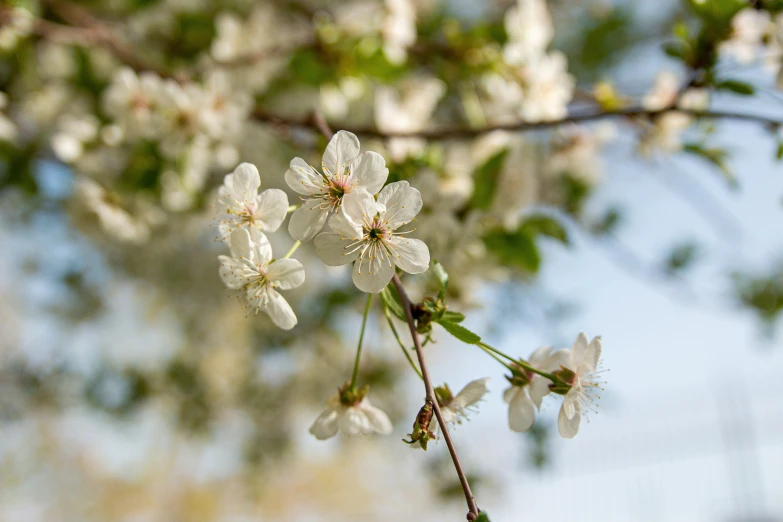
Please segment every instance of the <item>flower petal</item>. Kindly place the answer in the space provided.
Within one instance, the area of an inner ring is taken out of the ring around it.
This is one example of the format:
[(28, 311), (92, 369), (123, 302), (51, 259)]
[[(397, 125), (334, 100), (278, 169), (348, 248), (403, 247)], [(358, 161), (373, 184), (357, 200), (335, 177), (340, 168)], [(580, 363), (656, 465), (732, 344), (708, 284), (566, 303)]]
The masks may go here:
[(339, 211), (330, 217), (329, 222), (329, 226), (331, 230), (345, 238), (355, 240), (353, 241), (359, 240), (362, 236), (362, 230), (361, 226), (350, 221), (345, 217), (344, 213)]
[(503, 399), (506, 404), (510, 403), (518, 392), (523, 390), (522, 388), (517, 386), (511, 386), (505, 390), (503, 395)]
[(261, 229), (272, 232), (276, 231), (281, 225), (287, 214), (287, 210), (289, 205), (287, 194), (283, 191), (279, 189), (267, 189), (260, 194), (257, 199), (257, 209), (254, 216)]
[(332, 177), (342, 175), (346, 166), (354, 160), (359, 154), (360, 150), (360, 146), (358, 138), (352, 133), (345, 131), (338, 131), (332, 138), (326, 148), (322, 159), (326, 172), (327, 176)]
[(576, 386), (573, 386), (569, 391), (564, 398), (562, 408), (567, 418), (571, 419), (579, 414), (578, 401), (578, 392)]
[(569, 418), (564, 408), (561, 408), (558, 417), (558, 426), (561, 436), (565, 438), (572, 438), (577, 434), (581, 419), (581, 415), (575, 415)]
[(388, 177), (389, 170), (386, 166), (384, 157), (375, 152), (369, 151), (360, 154), (351, 164), (351, 175), (354, 187), (360, 187), (366, 189), (371, 195), (376, 193), (382, 188)]
[(539, 411), (540, 411), (543, 398), (551, 392), (549, 386), (552, 381), (540, 376), (535, 376), (527, 388), (531, 399)]
[(354, 245), (355, 242), (339, 234), (331, 232), (323, 232), (315, 238), (316, 255), (321, 261), (330, 266), (341, 266), (349, 263), (358, 258), (360, 251), (359, 245)]
[(319, 440), (326, 440), (336, 435), (338, 430), (338, 419), (339, 415), (337, 411), (332, 409), (327, 409), (319, 415), (310, 427), (308, 431)]
[(602, 353), (602, 341), (600, 336), (596, 336), (590, 343), (587, 348), (585, 356), (582, 362), (582, 366), (578, 370), (580, 375), (585, 373), (594, 372), (596, 369)]
[(300, 194), (308, 196), (323, 193), (325, 189), (324, 177), (305, 161), (301, 158), (296, 157), (290, 163), (289, 168), (285, 174), (285, 181), (292, 190)]
[(427, 246), (423, 241), (417, 239), (394, 236), (388, 241), (394, 263), (404, 271), (413, 274), (423, 273), (429, 268), (430, 258), (429, 250)]
[(249, 232), (253, 246), (254, 260), (255, 265), (261, 266), (265, 266), (272, 260), (273, 253), (271, 245), (266, 235), (257, 229), (254, 228), (249, 230)]
[(338, 422), (340, 431), (347, 436), (356, 436), (368, 434), (372, 432), (372, 428), (366, 415), (356, 407), (349, 407), (339, 418)]
[(487, 387), (488, 377), (474, 380), (469, 383), (457, 394), (452, 403), (456, 405), (460, 408), (465, 408), (479, 402), (488, 391)]
[(282, 290), (286, 290), (298, 287), (305, 281), (305, 272), (301, 262), (294, 259), (278, 259), (269, 265), (267, 274), (267, 278), (274, 283), (275, 287)]
[(553, 349), (553, 346), (545, 346), (537, 349), (532, 353), (528, 359), (528, 362), (533, 366), (537, 367), (545, 361), (550, 355)]
[(571, 357), (570, 368), (575, 371), (580, 364), (585, 360), (589, 343), (589, 339), (585, 333), (581, 331), (578, 335), (571, 349)]
[(509, 404), (509, 412), (508, 416), (509, 426), (512, 431), (519, 432), (523, 432), (530, 429), (534, 423), (535, 419), (535, 408), (533, 402), (522, 389), (520, 392), (517, 392)]
[(420, 192), (416, 189), (410, 186), (407, 181), (401, 181), (387, 185), (380, 193), (377, 201), (379, 205), (383, 205), (386, 209), (383, 218), (392, 230), (412, 221), (422, 208), (422, 200)]
[(289, 222), (289, 233), (293, 238), (303, 242), (311, 240), (322, 228), (328, 216), (328, 210), (319, 207), (323, 200), (320, 199), (308, 199), (303, 202), (300, 208), (294, 211)]
[(257, 275), (256, 271), (250, 269), (247, 263), (228, 256), (222, 255), (218, 257), (220, 264), (219, 274), (221, 279), (228, 288), (235, 290), (241, 289), (248, 282), (250, 278)]
[(233, 190), (235, 194), (245, 201), (255, 197), (261, 184), (259, 173), (255, 165), (245, 162), (236, 167), (233, 173)]
[(388, 253), (378, 250), (371, 258), (366, 252), (363, 258), (358, 259), (354, 264), (352, 279), (355, 285), (364, 292), (373, 293), (377, 293), (387, 286), (395, 272), (394, 264), (389, 260)]
[(267, 301), (263, 306), (266, 312), (272, 320), (275, 325), (284, 330), (291, 330), (297, 323), (297, 319), (295, 314), (288, 302), (278, 292), (273, 289), (267, 289)]
[(232, 231), (230, 238), (230, 249), (232, 257), (251, 263), (255, 263), (254, 245), (249, 231), (243, 227)]
[(361, 188), (352, 191), (342, 197), (341, 212), (348, 221), (360, 227), (362, 224), (370, 222), (378, 212), (378, 206), (372, 195), (366, 190)]
[(358, 406), (365, 414), (371, 427), (377, 434), (388, 435), (392, 433), (393, 429), (392, 423), (386, 413), (376, 407), (371, 405), (366, 399)]

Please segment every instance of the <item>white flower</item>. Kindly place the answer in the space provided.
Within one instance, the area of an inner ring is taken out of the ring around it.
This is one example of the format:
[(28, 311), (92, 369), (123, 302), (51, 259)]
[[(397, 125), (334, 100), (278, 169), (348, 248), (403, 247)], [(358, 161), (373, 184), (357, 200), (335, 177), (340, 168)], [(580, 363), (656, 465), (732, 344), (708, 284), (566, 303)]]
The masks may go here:
[(249, 163), (242, 163), (232, 173), (225, 176), (223, 185), (218, 190), (218, 218), (221, 238), (226, 241), (233, 231), (239, 228), (246, 227), (274, 233), (278, 229), (287, 215), (288, 203), (288, 198), (285, 192), (279, 189), (268, 189), (258, 194), (261, 182), (259, 173), (256, 167)]
[(397, 228), (412, 221), (422, 207), (421, 193), (404, 181), (388, 184), (379, 194), (377, 201), (365, 190), (354, 191), (343, 199), (343, 213), (334, 216), (329, 223), (332, 231), (319, 234), (315, 241), (317, 256), (326, 264), (332, 266), (344, 265), (355, 261), (352, 276), (355, 285), (364, 292), (378, 293), (388, 284), (395, 272), (395, 265), (404, 271), (413, 274), (425, 272), (429, 266), (430, 257), (427, 245), (420, 240), (400, 237), (408, 232), (394, 233)]
[(404, 63), (407, 58), (407, 49), (415, 43), (417, 34), (416, 29), (416, 14), (412, 0), (386, 0), (385, 2), (388, 12), (384, 22), (383, 31), (384, 44), (383, 49), (385, 55), (389, 62), (396, 65)]
[(663, 71), (656, 76), (653, 88), (642, 100), (642, 105), (645, 109), (652, 110), (659, 110), (669, 106), (675, 100), (680, 88), (680, 81), (676, 74), (670, 71)]
[(163, 103), (163, 80), (155, 74), (150, 72), (145, 72), (138, 75), (130, 68), (122, 68), (115, 75), (111, 84), (105, 92), (103, 98), (103, 106), (106, 113), (113, 117), (129, 139), (138, 137), (151, 138), (159, 136), (162, 131), (162, 118), (161, 107)]
[(76, 180), (75, 193), (77, 200), (85, 205), (86, 209), (97, 217), (103, 230), (120, 241), (137, 244), (147, 241), (150, 235), (149, 226), (143, 221), (135, 217), (119, 205), (114, 196), (106, 191), (102, 186), (88, 178), (81, 177)]
[(371, 194), (377, 193), (386, 181), (389, 172), (381, 155), (374, 152), (360, 153), (359, 139), (351, 132), (339, 131), (332, 137), (322, 157), (322, 174), (299, 157), (291, 161), (289, 170), (285, 173), (285, 180), (291, 189), (304, 196), (302, 206), (294, 212), (289, 223), (289, 232), (296, 240), (309, 241), (321, 230), (328, 216), (338, 210), (345, 196), (358, 189), (365, 189)]
[(575, 84), (575, 78), (567, 72), (567, 60), (564, 54), (554, 50), (551, 54), (545, 55), (525, 66), (523, 76), (523, 82), (524, 92), (520, 114), (525, 121), (549, 121), (564, 118), (567, 114), (567, 105), (571, 100)]
[(602, 344), (600, 336), (589, 342), (586, 333), (580, 333), (577, 337), (565, 360), (562, 365), (567, 371), (558, 372), (558, 376), (571, 386), (564, 399), (558, 418), (559, 433), (565, 438), (571, 438), (575, 436), (579, 428), (581, 416), (589, 411), (595, 411), (595, 406), (594, 398), (598, 398), (597, 391), (603, 382), (597, 379), (601, 372), (597, 371), (602, 351)]
[[(516, 432), (524, 432), (531, 428), (535, 420), (535, 409), (540, 410), (543, 397), (550, 393), (550, 385), (552, 381), (522, 367), (514, 368), (519, 372), (510, 379), (512, 386), (504, 391), (504, 400), (509, 406), (508, 420), (510, 429)], [(564, 361), (567, 352), (563, 350), (554, 352), (551, 346), (537, 349), (529, 358), (528, 363), (532, 366), (546, 372), (559, 368), (560, 363)]]
[[(432, 115), (439, 101), (446, 91), (446, 85), (439, 79), (426, 77), (414, 77), (400, 84), (399, 88), (385, 87), (376, 88), (375, 104), (375, 122), (378, 129), (385, 133), (394, 133), (415, 132), (423, 130), (432, 119)], [(394, 161), (401, 162), (407, 158), (420, 156), (424, 151), (426, 140), (415, 138), (398, 138), (390, 138), (388, 143), (389, 153)]]
[[(468, 412), (477, 410), (476, 404), (481, 401), (485, 394), (488, 392), (487, 385), (489, 378), (481, 378), (469, 382), (456, 396), (452, 396), (450, 391), (447, 386), (436, 388), (436, 393), (440, 407), (443, 419), (446, 424), (460, 424), (462, 420), (468, 418)], [(432, 432), (437, 432), (438, 424), (436, 421)]]
[(371, 405), (370, 401), (360, 393), (357, 401), (350, 405), (350, 399), (344, 402), (339, 398), (342, 393), (331, 397), (327, 402), (327, 409), (318, 416), (309, 429), (310, 433), (320, 440), (325, 440), (336, 435), (339, 429), (346, 436), (357, 436), (375, 434), (389, 435), (393, 428), (390, 420), (386, 413)]
[(730, 39), (721, 43), (719, 49), (726, 56), (732, 57), (739, 63), (746, 64), (754, 61), (758, 52), (762, 47), (764, 39), (772, 29), (771, 14), (767, 11), (748, 7), (739, 12), (731, 19), (732, 33)]
[(509, 40), (504, 49), (504, 57), (507, 63), (515, 65), (524, 63), (528, 61), (537, 59), (544, 52), (554, 36), (554, 30), (549, 12), (545, 0), (517, 0), (517, 4), (509, 9), (505, 16), (504, 23)]
[(265, 235), (254, 228), (250, 230), (240, 228), (233, 231), (230, 237), (231, 256), (219, 256), (220, 266), (219, 274), (226, 286), (235, 290), (243, 290), (247, 304), (257, 312), (264, 311), (278, 327), (288, 330), (297, 325), (297, 318), (287, 301), (276, 290), (288, 290), (299, 286), (305, 281), (305, 273), (301, 263), (293, 259), (279, 259), (272, 262), (272, 249)]

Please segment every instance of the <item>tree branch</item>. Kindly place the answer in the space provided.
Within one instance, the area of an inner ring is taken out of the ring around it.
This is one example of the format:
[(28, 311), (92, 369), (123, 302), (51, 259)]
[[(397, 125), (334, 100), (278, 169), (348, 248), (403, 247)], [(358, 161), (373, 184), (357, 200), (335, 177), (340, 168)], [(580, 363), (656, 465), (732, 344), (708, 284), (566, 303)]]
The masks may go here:
[(407, 321), (416, 351), (426, 391), (426, 400), (432, 402), (434, 411), (441, 429), (442, 434), (447, 446), (462, 487), (469, 510), (466, 519), (472, 522), (478, 517), (479, 511), (472, 493), (466, 476), (461, 464), (439, 406), (425, 360), (421, 344), (412, 314), (412, 306), (408, 296), (397, 274), (395, 274), (392, 279), (405, 312)]
[[(783, 126), (783, 117), (777, 118), (761, 115), (715, 110), (702, 111), (669, 107), (663, 109), (651, 110), (636, 106), (628, 108), (611, 110), (596, 110), (570, 114), (563, 118), (556, 120), (537, 122), (520, 122), (477, 128), (458, 126), (414, 132), (383, 132), (373, 127), (358, 127), (348, 124), (332, 123), (333, 127), (348, 130), (358, 135), (379, 138), (392, 138), (397, 137), (429, 139), (433, 140), (457, 138), (471, 138), (495, 131), (521, 132), (547, 129), (570, 123), (581, 123), (605, 119), (630, 117), (634, 118), (653, 119), (667, 113), (678, 112), (700, 119), (720, 119), (758, 123), (772, 129)], [(318, 127), (312, 119), (304, 119), (290, 118), (269, 113), (257, 107), (251, 115), (256, 121), (319, 131)]]

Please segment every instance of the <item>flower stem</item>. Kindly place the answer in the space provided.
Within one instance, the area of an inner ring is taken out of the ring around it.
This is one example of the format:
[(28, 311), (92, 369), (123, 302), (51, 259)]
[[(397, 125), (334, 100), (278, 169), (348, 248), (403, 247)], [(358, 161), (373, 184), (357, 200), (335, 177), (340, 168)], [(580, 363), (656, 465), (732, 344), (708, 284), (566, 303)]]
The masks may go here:
[(369, 293), (365, 307), (362, 322), (356, 355), (351, 381), (351, 390), (355, 389), (358, 377), (360, 360), (364, 335), (367, 321), (371, 305), (373, 294)]
[(285, 255), (283, 258), (285, 259), (290, 258), (297, 249), (301, 246), (301, 241), (297, 240)]
[[(540, 370), (522, 359), (516, 359), (509, 356), (487, 344), (482, 342), (476, 343), (489, 353), (490, 351), (495, 353), (530, 371), (548, 379), (554, 382), (556, 378), (552, 374)], [(506, 366), (511, 369), (507, 364)]]
[(431, 401), (440, 427), (464, 493), (469, 510), (467, 520), (474, 521), (479, 517), (479, 511), (450, 435), (435, 394), (431, 379), (427, 368), (421, 344), (412, 313), (411, 303), (403, 286), (397, 274), (395, 274), (392, 279), (402, 304), (418, 358), (425, 386), (426, 400)]
[(395, 326), (394, 325), (388, 308), (384, 305), (383, 310), (387, 320), (390, 328), (394, 336), (403, 352), (403, 353), (413, 369), (419, 377), (423, 380), (423, 377), (421, 372), (413, 360), (407, 348), (404, 344), (400, 338)]
[(301, 205), (290, 205), (287, 210), (287, 213), (290, 213), (298, 209)]
[(498, 362), (510, 370), (513, 371), (512, 367), (507, 363), (491, 350), (486, 347), (483, 343), (477, 343), (477, 347), (478, 346)]

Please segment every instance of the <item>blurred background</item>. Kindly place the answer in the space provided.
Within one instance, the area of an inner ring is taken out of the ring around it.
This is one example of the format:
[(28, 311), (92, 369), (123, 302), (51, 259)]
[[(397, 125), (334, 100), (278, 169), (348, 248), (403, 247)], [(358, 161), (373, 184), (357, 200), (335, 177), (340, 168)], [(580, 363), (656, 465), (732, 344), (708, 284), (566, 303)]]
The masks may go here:
[[(443, 1), (123, 0), (72, 2), (6, 1), (0, 7), (0, 521), (308, 521), (464, 520), (464, 500), (443, 442), (422, 453), (402, 444), (425, 393), (377, 309), (372, 313), (359, 377), (395, 424), (392, 436), (318, 441), (306, 431), (330, 395), (350, 376), (364, 297), (351, 283), (348, 269), (324, 267), (308, 243), (296, 252), (308, 275), (305, 285), (286, 294), (300, 321), (293, 331), (278, 330), (265, 315), (248, 313), (219, 279), (217, 256), (228, 250), (218, 237), (213, 205), (224, 176), (245, 160), (258, 166), (263, 188), (283, 188), (288, 161), (299, 155), (317, 166), (326, 143), (313, 116), (359, 135), (363, 148), (384, 154), (392, 181), (407, 179), (422, 192), (425, 207), (415, 222), (418, 235), (450, 273), (449, 307), (467, 315), (464, 325), (507, 353), (524, 357), (540, 346), (569, 347), (578, 331), (603, 337), (607, 383), (599, 409), (572, 440), (557, 435), (557, 401), (548, 397), (533, 429), (523, 435), (508, 430), (504, 367), (435, 326), (426, 352), (434, 382), (458, 390), (473, 378), (490, 377), (490, 394), (453, 435), (478, 501), (494, 520), (783, 521), (783, 406), (779, 383), (783, 365), (777, 321), (783, 307), (781, 134), (783, 99), (779, 86), (783, 18), (779, 1), (709, 0), (647, 2), (596, 0)], [(404, 277), (415, 300), (434, 293), (433, 277)], [(277, 253), (292, 246), (286, 223), (269, 237)]]

